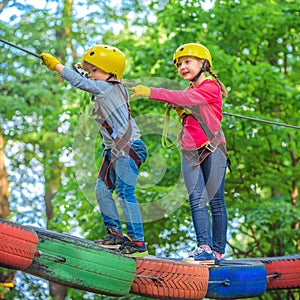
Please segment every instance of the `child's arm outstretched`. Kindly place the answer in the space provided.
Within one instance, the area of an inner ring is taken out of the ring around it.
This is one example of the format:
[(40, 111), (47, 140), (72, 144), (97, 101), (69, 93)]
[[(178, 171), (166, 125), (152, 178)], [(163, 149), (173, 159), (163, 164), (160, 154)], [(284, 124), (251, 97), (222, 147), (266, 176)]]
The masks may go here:
[(74, 70), (64, 66), (57, 58), (47, 53), (42, 53), (41, 56), (42, 60), (42, 64), (43, 64), (50, 70), (55, 71), (61, 75), (63, 79), (67, 81), (74, 87), (96, 95), (102, 92), (111, 86), (107, 83), (99, 80), (97, 81), (87, 79), (89, 78), (84, 77)]
[[(214, 85), (209, 87), (203, 88), (192, 89), (184, 90), (172, 90), (161, 88), (155, 88), (149, 87), (142, 85), (138, 85), (132, 88), (133, 92), (134, 92), (131, 96), (131, 98), (146, 97), (152, 100), (169, 103), (174, 105), (183, 107), (190, 108), (194, 105), (206, 105), (210, 102), (214, 102), (216, 98), (213, 96), (220, 91), (220, 87), (219, 89), (218, 83), (214, 83)], [(207, 95), (211, 95), (210, 100), (207, 99)]]

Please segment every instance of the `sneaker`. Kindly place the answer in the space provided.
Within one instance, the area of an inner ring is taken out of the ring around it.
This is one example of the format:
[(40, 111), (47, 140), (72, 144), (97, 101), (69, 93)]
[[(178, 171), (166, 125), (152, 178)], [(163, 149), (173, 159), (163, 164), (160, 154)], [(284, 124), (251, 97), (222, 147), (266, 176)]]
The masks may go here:
[(148, 255), (148, 252), (146, 247), (145, 242), (141, 242), (142, 244), (141, 246), (132, 241), (127, 241), (121, 245), (119, 249), (121, 254), (123, 254), (132, 257), (144, 257)]
[(211, 250), (209, 246), (201, 246), (199, 247), (198, 247), (188, 255), (189, 256), (182, 261), (184, 262), (194, 264), (216, 264), (216, 256), (214, 252), (214, 251)]
[(216, 257), (215, 262), (214, 264), (219, 266), (221, 263), (221, 259), (217, 259)]
[(130, 241), (127, 237), (123, 235), (113, 231), (109, 228), (108, 229), (108, 235), (103, 238), (103, 239), (95, 241), (94, 242), (98, 245), (105, 248), (109, 249), (118, 250), (125, 242)]
[(215, 254), (215, 265), (220, 265), (222, 257), (222, 254), (221, 254), (214, 252)]

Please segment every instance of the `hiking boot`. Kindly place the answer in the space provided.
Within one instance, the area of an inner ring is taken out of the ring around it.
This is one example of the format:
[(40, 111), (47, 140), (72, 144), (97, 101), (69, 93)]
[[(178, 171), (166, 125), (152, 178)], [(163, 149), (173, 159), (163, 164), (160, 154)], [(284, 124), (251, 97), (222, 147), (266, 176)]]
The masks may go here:
[(119, 249), (121, 254), (123, 254), (132, 257), (143, 257), (148, 255), (148, 252), (146, 247), (145, 242), (139, 242), (127, 241), (121, 245)]
[(188, 255), (189, 256), (182, 261), (184, 262), (194, 264), (217, 264), (217, 261), (218, 261), (220, 265), (220, 260), (217, 260), (215, 255), (214, 251), (211, 250), (209, 246), (204, 245), (199, 247), (198, 247)]
[(109, 249), (118, 250), (126, 241), (130, 241), (127, 237), (123, 235), (113, 231), (112, 230), (108, 228), (108, 235), (103, 238), (100, 240), (94, 241), (96, 244), (102, 247)]

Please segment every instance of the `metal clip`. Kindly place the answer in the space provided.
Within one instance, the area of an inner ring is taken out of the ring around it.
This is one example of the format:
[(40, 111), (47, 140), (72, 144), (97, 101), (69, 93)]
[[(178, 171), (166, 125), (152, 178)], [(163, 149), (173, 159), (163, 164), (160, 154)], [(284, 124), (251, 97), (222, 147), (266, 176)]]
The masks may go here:
[(205, 146), (206, 149), (213, 153), (216, 149), (216, 146), (215, 146), (209, 142), (209, 144), (208, 142)]
[(38, 257), (44, 256), (54, 259), (54, 262), (60, 262), (64, 263), (66, 262), (66, 258), (64, 257), (59, 256), (55, 255), (50, 255), (52, 254), (45, 253), (41, 251), (36, 251), (35, 256)]
[(77, 63), (73, 65), (73, 70), (74, 70), (82, 76), (82, 77), (89, 78), (89, 73), (83, 69), (83, 68), (81, 64), (82, 63)]

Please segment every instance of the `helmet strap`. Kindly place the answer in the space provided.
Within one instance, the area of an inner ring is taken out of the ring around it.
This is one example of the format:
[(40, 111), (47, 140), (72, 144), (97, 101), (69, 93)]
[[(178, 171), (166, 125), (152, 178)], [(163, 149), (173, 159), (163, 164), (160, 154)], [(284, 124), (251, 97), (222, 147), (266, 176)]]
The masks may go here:
[(206, 59), (203, 63), (203, 64), (200, 70), (196, 76), (191, 80), (189, 81), (193, 82), (196, 82), (199, 78), (201, 74), (205, 72), (206, 63)]
[(111, 73), (106, 80), (107, 81), (108, 81), (112, 78), (116, 76), (112, 73)]

